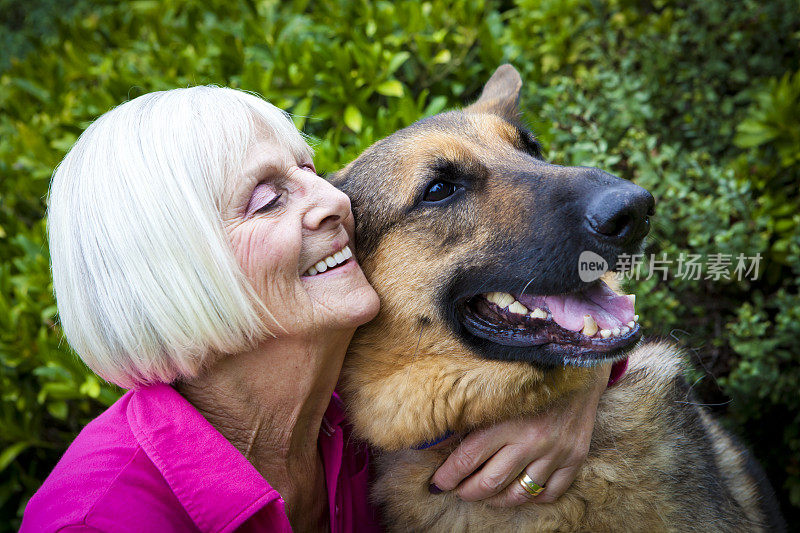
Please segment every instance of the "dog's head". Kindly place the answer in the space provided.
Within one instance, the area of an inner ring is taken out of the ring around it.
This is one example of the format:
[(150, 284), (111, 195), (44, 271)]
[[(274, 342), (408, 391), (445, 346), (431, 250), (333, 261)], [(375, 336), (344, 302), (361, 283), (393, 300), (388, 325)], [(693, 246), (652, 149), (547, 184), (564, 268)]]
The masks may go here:
[(540, 144), (519, 121), (518, 100), (522, 82), (515, 68), (504, 64), (488, 81), (479, 100), (468, 108), (426, 118), (374, 144), (331, 180), (351, 198), (357, 225), (357, 254), (366, 274), (382, 299), (379, 317), (357, 332), (346, 365), (343, 383), (346, 395), (368, 395), (396, 398), (396, 409), (415, 412), (407, 395), (388, 393), (410, 379), (412, 387), (431, 387), (423, 395), (429, 412), (439, 397), (452, 406), (454, 394), (463, 400), (432, 431), (478, 422), (480, 415), (469, 416), (469, 398), (481, 393), (480, 402), (491, 405), (486, 393), (504, 397), (528, 391), (527, 407), (580, 386), (587, 373), (574, 370), (621, 357), (641, 337), (631, 298), (616, 293), (585, 268), (605, 264), (613, 270), (621, 254), (637, 254), (648, 229), (654, 201), (646, 190), (595, 168), (557, 166), (544, 161)]

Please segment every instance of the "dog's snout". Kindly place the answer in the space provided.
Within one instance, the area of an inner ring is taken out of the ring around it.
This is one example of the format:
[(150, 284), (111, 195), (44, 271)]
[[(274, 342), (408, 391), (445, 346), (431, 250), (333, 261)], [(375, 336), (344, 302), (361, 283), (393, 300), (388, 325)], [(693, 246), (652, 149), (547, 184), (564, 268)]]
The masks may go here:
[(596, 238), (609, 243), (625, 245), (644, 238), (649, 231), (649, 217), (653, 215), (655, 204), (653, 196), (646, 190), (629, 182), (623, 182), (600, 190), (589, 204), (585, 216), (588, 229)]

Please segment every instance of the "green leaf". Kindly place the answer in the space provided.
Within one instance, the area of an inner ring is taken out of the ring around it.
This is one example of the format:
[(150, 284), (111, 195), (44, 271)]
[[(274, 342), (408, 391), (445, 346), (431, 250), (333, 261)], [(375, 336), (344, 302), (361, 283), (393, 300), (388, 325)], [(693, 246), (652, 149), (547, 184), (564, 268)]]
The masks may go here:
[(30, 446), (30, 442), (18, 442), (3, 450), (0, 454), (0, 473), (4, 470), (15, 460), (18, 455)]
[(43, 309), (40, 316), (43, 322), (48, 320), (52, 320), (56, 316), (57, 312), (57, 305), (52, 305)]
[(429, 116), (436, 114), (440, 112), (446, 107), (447, 103), (447, 98), (443, 96), (438, 96), (433, 98), (425, 109), (424, 115)]
[(733, 142), (741, 148), (749, 148), (759, 146), (774, 139), (777, 135), (777, 132), (771, 128), (761, 123), (752, 120), (748, 120), (740, 124)]
[(310, 97), (306, 97), (297, 104), (292, 111), (292, 119), (297, 129), (302, 130), (308, 117), (311, 106), (312, 100)]
[(434, 57), (432, 61), (434, 64), (438, 64), (449, 63), (452, 59), (452, 55), (450, 51), (446, 49), (442, 50)]
[(46, 101), (51, 96), (45, 89), (31, 80), (18, 78), (11, 78), (10, 82), (18, 88), (41, 101)]
[(356, 133), (360, 132), (362, 127), (363, 121), (362, 115), (360, 111), (354, 106), (351, 104), (346, 106), (344, 114), (344, 121), (346, 126)]
[(59, 420), (66, 420), (68, 413), (68, 404), (64, 401), (58, 401), (54, 402), (47, 403), (47, 410), (50, 415)]
[(37, 397), (38, 403), (45, 403), (46, 400), (52, 400), (75, 399), (80, 397), (79, 386), (75, 383), (70, 382), (66, 383), (52, 382), (43, 384)]
[(390, 61), (386, 69), (386, 74), (391, 75), (410, 58), (410, 53), (403, 51), (394, 55)]
[(79, 392), (88, 396), (92, 398), (97, 398), (100, 394), (101, 390), (99, 381), (95, 376), (89, 375), (81, 386)]
[(137, 0), (130, 3), (129, 5), (131, 9), (142, 14), (149, 14), (158, 10), (159, 6), (159, 2), (156, 0)]
[(387, 80), (379, 85), (376, 89), (377, 92), (385, 96), (397, 97), (401, 97), (403, 94), (403, 85), (397, 80)]

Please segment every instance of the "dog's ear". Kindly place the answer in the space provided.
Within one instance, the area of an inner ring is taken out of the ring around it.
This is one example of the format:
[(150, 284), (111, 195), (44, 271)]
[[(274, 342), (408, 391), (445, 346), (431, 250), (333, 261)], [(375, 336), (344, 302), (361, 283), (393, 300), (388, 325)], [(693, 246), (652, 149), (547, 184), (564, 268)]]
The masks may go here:
[(465, 112), (490, 113), (498, 115), (509, 120), (516, 121), (519, 117), (519, 109), (518, 104), (522, 81), (521, 77), (517, 70), (510, 64), (504, 64), (499, 67), (485, 85), (480, 97), (476, 102), (464, 109)]

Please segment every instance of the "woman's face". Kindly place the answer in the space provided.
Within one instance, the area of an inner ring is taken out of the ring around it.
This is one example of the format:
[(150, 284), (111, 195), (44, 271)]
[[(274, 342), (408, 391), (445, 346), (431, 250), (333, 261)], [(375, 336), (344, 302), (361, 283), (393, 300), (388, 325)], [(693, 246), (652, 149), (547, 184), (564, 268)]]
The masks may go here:
[(269, 327), (278, 336), (317, 335), (333, 329), (352, 329), (372, 319), (377, 313), (379, 306), (378, 296), (367, 281), (354, 256), (354, 221), (348, 197), (316, 174), (311, 160), (296, 160), (290, 151), (260, 137), (248, 151), (241, 175), (234, 180), (223, 203), (223, 220), (234, 254), (243, 270), (267, 308), (283, 328)]

